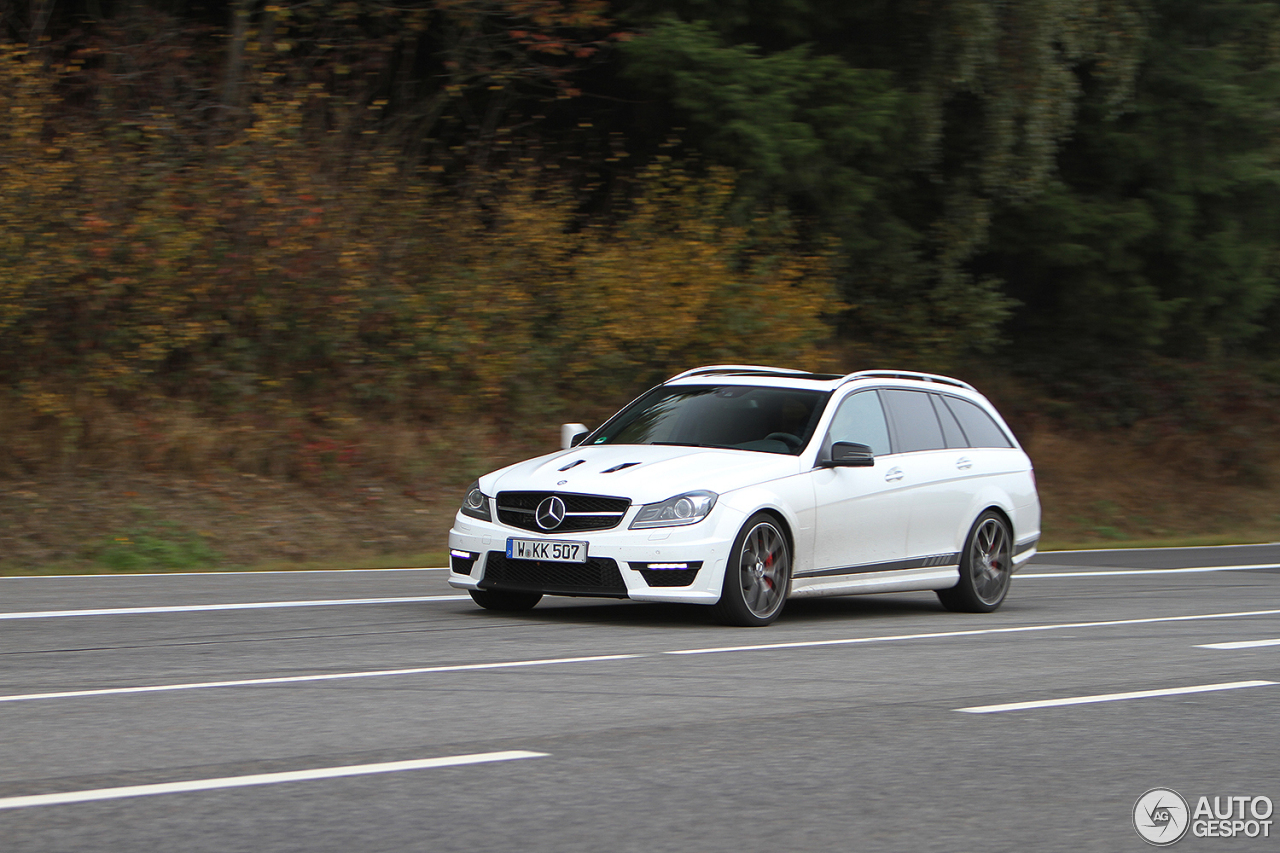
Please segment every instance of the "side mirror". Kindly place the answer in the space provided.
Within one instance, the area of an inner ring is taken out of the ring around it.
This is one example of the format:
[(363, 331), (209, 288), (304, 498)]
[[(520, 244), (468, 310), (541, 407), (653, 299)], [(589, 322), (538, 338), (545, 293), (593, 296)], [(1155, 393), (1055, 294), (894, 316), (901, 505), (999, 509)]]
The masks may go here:
[(561, 425), (561, 441), (562, 449), (569, 449), (576, 446), (588, 435), (590, 431), (585, 425), (577, 423), (571, 423)]
[(872, 467), (875, 463), (873, 452), (869, 446), (852, 442), (838, 441), (832, 444), (830, 452), (830, 459), (822, 464), (822, 467)]

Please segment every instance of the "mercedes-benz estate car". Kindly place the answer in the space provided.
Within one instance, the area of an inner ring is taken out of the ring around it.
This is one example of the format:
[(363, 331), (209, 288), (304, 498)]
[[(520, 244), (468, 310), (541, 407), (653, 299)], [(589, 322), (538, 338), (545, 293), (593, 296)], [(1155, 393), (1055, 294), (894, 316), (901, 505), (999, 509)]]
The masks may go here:
[(1040, 532), (1040, 509), (1031, 462), (996, 409), (970, 385), (953, 378), (905, 371), (872, 370), (840, 376), (764, 367), (724, 365), (690, 369), (644, 394), (596, 429), (566, 424), (562, 450), (487, 474), (469, 487), (450, 533), (450, 585), (467, 590), (481, 607), (509, 611), (531, 609), (545, 594), (707, 604), (723, 623), (759, 627), (774, 622), (790, 597), (933, 590), (948, 610), (992, 612), (1005, 600), (1013, 574), (1035, 554)]

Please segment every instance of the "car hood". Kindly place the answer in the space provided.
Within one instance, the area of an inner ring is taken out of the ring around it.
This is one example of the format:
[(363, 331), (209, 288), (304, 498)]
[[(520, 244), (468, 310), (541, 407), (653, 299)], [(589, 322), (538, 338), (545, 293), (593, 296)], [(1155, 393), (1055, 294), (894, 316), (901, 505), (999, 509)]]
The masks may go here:
[(502, 491), (554, 491), (630, 498), (634, 504), (654, 503), (689, 491), (708, 490), (722, 494), (744, 487), (796, 474), (799, 470), (799, 460), (796, 456), (758, 452), (677, 446), (639, 445), (613, 445), (580, 447), (525, 461), (486, 475), (480, 481), (482, 491), (492, 496)]

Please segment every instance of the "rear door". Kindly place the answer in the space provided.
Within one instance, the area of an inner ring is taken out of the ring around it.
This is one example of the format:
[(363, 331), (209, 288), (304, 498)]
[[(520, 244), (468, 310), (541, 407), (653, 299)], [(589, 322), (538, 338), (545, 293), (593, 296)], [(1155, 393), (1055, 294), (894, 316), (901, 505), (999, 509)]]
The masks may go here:
[(960, 544), (957, 539), (965, 534), (974, 493), (970, 478), (975, 474), (973, 455), (957, 420), (937, 394), (915, 389), (885, 389), (882, 394), (894, 433), (895, 449), (902, 451), (896, 458), (901, 469), (908, 520), (906, 556), (914, 561), (924, 560), (926, 565), (954, 565), (958, 560)]

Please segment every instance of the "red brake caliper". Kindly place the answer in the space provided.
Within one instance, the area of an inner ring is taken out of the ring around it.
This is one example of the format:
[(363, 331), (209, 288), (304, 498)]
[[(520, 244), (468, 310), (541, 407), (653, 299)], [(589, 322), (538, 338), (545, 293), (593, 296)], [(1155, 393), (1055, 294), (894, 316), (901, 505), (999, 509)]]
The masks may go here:
[[(767, 569), (771, 568), (774, 558), (772, 552), (765, 557), (764, 566)], [(769, 586), (771, 590), (774, 588), (774, 583), (772, 579), (769, 575), (765, 575), (763, 579)]]

